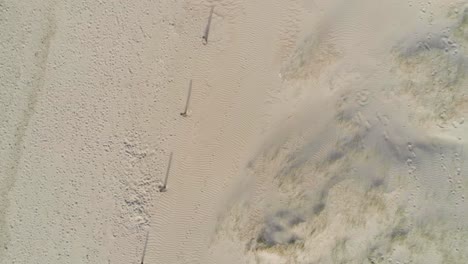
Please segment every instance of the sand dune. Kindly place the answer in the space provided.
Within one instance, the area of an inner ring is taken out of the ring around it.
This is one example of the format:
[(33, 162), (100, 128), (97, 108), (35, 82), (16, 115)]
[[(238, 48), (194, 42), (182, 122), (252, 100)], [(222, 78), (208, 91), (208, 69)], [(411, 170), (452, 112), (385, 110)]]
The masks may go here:
[[(467, 3), (442, 1), (304, 0), (149, 1), (132, 2), (98, 1), (6, 1), (0, 3), (2, 32), (0, 39), (0, 80), (1, 155), (0, 170), (0, 263), (140, 263), (143, 256), (147, 263), (468, 263), (467, 167), (465, 154), (467, 129)], [(170, 152), (173, 156), (166, 191), (161, 192)], [(186, 117), (179, 114), (184, 111), (190, 81), (192, 88)], [(206, 44), (201, 38), (208, 31)], [(212, 6), (211, 24), (207, 27)]]
[[(355, 26), (357, 31), (348, 36), (339, 33), (340, 38), (326, 39), (336, 31), (331, 27), (323, 28), (305, 39), (292, 58), (293, 62), (285, 68), (283, 89), (309, 89), (310, 97), (298, 96), (296, 101), (302, 105), (297, 111), (308, 115), (293, 115), (273, 132), (259, 155), (252, 160), (246, 172), (245, 184), (256, 186), (232, 201), (218, 226), (212, 254), (213, 263), (220, 263), (220, 252), (242, 259), (242, 263), (463, 263), (467, 261), (466, 242), (466, 178), (462, 175), (466, 167), (463, 155), (466, 143), (461, 134), (466, 132), (464, 122), (466, 96), (464, 51), (465, 41), (459, 37), (464, 18), (464, 11), (451, 18), (443, 17), (439, 20), (431, 17), (431, 23), (440, 24), (431, 28), (417, 20), (411, 25), (413, 32), (393, 36), (393, 45), (373, 41), (389, 37), (385, 31), (369, 32), (360, 25), (363, 18), (352, 13), (355, 6), (349, 6), (339, 18), (348, 20), (345, 32)], [(367, 35), (362, 42), (365, 50), (352, 46), (361, 34)], [(386, 27), (389, 21), (373, 21), (375, 28)]]

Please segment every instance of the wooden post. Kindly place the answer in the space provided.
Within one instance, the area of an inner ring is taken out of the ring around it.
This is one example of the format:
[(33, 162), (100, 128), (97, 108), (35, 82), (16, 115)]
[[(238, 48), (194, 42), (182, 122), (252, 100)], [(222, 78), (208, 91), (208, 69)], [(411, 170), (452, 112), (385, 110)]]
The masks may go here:
[(186, 117), (188, 114), (188, 109), (191, 95), (192, 89), (192, 80), (190, 80), (189, 87), (188, 95), (187, 98), (184, 112), (180, 113), (181, 116)]
[(142, 258), (140, 263), (143, 264), (144, 264), (144, 260), (146, 252), (147, 246), (149, 235), (149, 230), (147, 233), (145, 242), (143, 250)]
[(214, 6), (212, 6), (211, 9), (210, 14), (208, 19), (208, 23), (205, 29), (205, 32), (202, 38), (203, 38), (203, 43), (204, 45), (208, 44), (208, 38), (211, 24), (213, 12), (214, 10)]
[(173, 154), (171, 151), (168, 164), (165, 178), (163, 186), (160, 186), (159, 190), (161, 191), (159, 192), (165, 192), (167, 189), (167, 183), (170, 171), (172, 160)]

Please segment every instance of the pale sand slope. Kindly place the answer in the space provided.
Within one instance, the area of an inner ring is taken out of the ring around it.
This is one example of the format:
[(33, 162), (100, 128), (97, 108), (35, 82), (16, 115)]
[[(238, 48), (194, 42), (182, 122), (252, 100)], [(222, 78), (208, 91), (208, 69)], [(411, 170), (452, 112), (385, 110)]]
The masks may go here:
[[(129, 2), (99, 1), (44, 1), (30, 2), (6, 1), (1, 5), (2, 19), (1, 51), (4, 60), (1, 65), (1, 152), (0, 263), (139, 263), (147, 230), (150, 234), (145, 263), (466, 263), (467, 184), (464, 150), (467, 125), (462, 119), (466, 112), (466, 37), (462, 5), (448, 5), (441, 0), (421, 4), (410, 1), (327, 1), (234, 0), (228, 1)], [(174, 159), (167, 193), (157, 193), (171, 150)], [(208, 46), (200, 44), (211, 4), (216, 6)], [(180, 117), (190, 78), (194, 81), (190, 117)]]
[[(218, 209), (225, 199), (227, 191), (261, 142), (260, 135), (268, 126), (270, 104), (266, 103), (269, 91), (280, 88), (279, 68), (281, 60), (289, 54), (299, 31), (298, 21), (300, 13), (298, 3), (279, 1), (160, 1), (7, 1), (0, 4), (2, 29), (1, 36), (1, 152), (0, 263), (139, 263), (145, 234), (149, 229), (150, 235), (146, 259), (148, 263), (199, 263), (205, 254), (216, 223)], [(158, 186), (164, 174), (168, 156), (172, 150), (175, 156), (167, 193), (158, 193)], [(183, 108), (188, 84), (192, 77), (194, 84), (190, 117), (184, 119), (178, 115)], [(211, 4), (216, 6), (208, 46), (200, 45)]]
[(139, 243), (151, 216), (148, 207), (157, 200), (156, 187), (164, 172), (168, 154), (174, 141), (177, 118), (185, 88), (170, 83), (176, 76), (181, 82), (188, 77), (172, 71), (175, 53), (172, 42), (177, 41), (177, 29), (171, 24), (183, 10), (180, 5), (142, 1), (123, 4), (112, 1), (2, 1), (2, 30), (1, 149), (1, 240), (0, 263), (109, 263), (132, 263), (140, 254)]
[(465, 121), (468, 111), (468, 82), (466, 75), (468, 68), (468, 7), (461, 2), (447, 5), (447, 1), (433, 1), (422, 4), (405, 1), (361, 1), (314, 1), (321, 12), (311, 12), (322, 17), (310, 25), (310, 31), (281, 70), (283, 86), (276, 97), (280, 98), (274, 107), (280, 122), (275, 126), (245, 170), (245, 179), (240, 181), (224, 214), (220, 219), (205, 263), (441, 263), (468, 263), (468, 164), (466, 155), (468, 126)]

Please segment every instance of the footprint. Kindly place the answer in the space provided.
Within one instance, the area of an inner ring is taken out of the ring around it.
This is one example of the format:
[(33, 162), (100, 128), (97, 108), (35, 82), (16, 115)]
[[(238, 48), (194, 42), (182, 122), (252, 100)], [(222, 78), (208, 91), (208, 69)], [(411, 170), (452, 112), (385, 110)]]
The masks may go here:
[(357, 91), (356, 97), (356, 101), (360, 106), (364, 106), (368, 104), (369, 102), (369, 96), (370, 92), (366, 89), (364, 89), (358, 92)]

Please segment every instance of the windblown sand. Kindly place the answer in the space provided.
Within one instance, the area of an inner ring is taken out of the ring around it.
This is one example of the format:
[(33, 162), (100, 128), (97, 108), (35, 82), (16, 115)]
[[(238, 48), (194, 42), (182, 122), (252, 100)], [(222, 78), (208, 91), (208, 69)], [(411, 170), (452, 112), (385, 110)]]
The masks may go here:
[[(262, 263), (357, 263), (468, 263), (468, 165), (466, 153), (468, 129), (468, 5), (465, 1), (339, 0), (112, 1), (26, 1), (0, 0), (0, 81), (0, 263), (140, 263), (148, 233), (145, 263), (204, 263), (213, 264)], [(174, 153), (166, 192), (160, 192), (170, 153)], [(215, 6), (207, 46), (202, 41), (211, 7)], [(188, 116), (182, 117), (190, 79), (193, 84)]]

